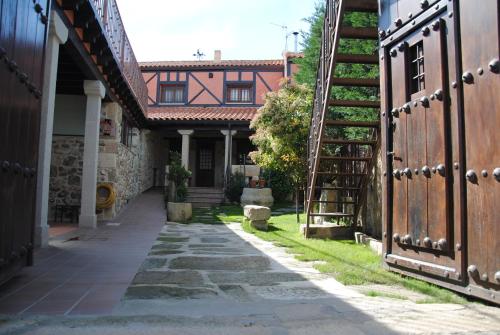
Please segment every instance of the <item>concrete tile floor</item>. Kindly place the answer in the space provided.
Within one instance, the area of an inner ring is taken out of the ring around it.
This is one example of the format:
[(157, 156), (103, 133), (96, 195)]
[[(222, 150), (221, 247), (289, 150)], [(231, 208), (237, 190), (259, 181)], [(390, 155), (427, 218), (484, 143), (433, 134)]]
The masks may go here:
[(71, 232), (76, 231), (78, 228), (78, 224), (69, 224), (53, 223), (49, 223), (49, 237), (52, 238), (67, 234)]
[(57, 315), (110, 314), (119, 301), (147, 254), (152, 244), (165, 222), (166, 218), (161, 193), (150, 191), (139, 196), (112, 222), (121, 223), (117, 226), (100, 225), (96, 230), (83, 229), (71, 230), (63, 235), (52, 237), (49, 248), (37, 250), (35, 254), (35, 266), (25, 269), (15, 278), (0, 288), (0, 314), (31, 315)]

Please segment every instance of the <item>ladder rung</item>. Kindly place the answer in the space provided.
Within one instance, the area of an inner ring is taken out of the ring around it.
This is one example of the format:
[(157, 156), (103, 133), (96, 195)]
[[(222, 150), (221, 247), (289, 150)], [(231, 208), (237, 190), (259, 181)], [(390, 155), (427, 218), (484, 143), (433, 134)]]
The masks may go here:
[(378, 29), (375, 27), (345, 27), (345, 26), (341, 28), (341, 35), (340, 33), (341, 38), (358, 39), (363, 39), (378, 40), (379, 36), (378, 35)]
[(336, 77), (332, 79), (332, 85), (341, 86), (365, 87), (378, 87), (380, 86), (380, 82), (378, 78), (341, 78)]
[(378, 55), (376, 54), (371, 55), (369, 54), (337, 54), (336, 59), (337, 63), (362, 64), (371, 64), (375, 65), (380, 63), (379, 62)]
[(328, 160), (347, 161), (368, 161), (372, 160), (372, 157), (349, 157), (343, 156), (345, 157), (333, 156), (320, 156), (320, 159), (323, 160)]
[(359, 188), (357, 187), (331, 187), (315, 186), (315, 189), (328, 190), (359, 190)]
[(338, 176), (343, 177), (343, 176), (348, 177), (360, 177), (368, 175), (365, 173), (339, 173), (323, 171), (324, 172), (317, 172), (317, 174), (324, 175), (334, 176)]
[(360, 145), (376, 145), (377, 143), (376, 141), (360, 140), (353, 140), (335, 139), (323, 139), (322, 143), (325, 144), (345, 145), (351, 145), (349, 144)]
[(357, 127), (374, 128), (378, 128), (380, 124), (379, 121), (360, 121), (340, 120), (334, 120), (328, 119), (330, 120), (325, 120), (325, 124), (328, 126), (334, 126), (353, 127)]
[(377, 13), (378, 11), (378, 4), (376, 0), (348, 0), (350, 1), (346, 1), (345, 10), (345, 11), (354, 12), (366, 12)]
[(334, 107), (352, 107), (371, 108), (380, 108), (380, 101), (357, 100), (329, 100), (328, 105)]
[(339, 213), (310, 213), (309, 216), (327, 217), (351, 217), (355, 216), (353, 214)]
[(342, 204), (355, 204), (355, 202), (351, 201), (328, 201), (316, 200), (311, 201), (314, 203), (325, 203)]

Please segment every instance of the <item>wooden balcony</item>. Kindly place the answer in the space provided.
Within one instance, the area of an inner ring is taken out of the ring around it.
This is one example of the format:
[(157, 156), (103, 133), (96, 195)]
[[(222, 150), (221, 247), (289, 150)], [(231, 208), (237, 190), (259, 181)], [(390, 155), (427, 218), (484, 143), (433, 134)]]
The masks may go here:
[(123, 106), (138, 125), (144, 122), (147, 111), (147, 87), (144, 81), (137, 61), (129, 40), (115, 0), (57, 0), (57, 4), (75, 30), (76, 34), (82, 43), (84, 49), (88, 54), (102, 76), (107, 85), (110, 92), (119, 103)]

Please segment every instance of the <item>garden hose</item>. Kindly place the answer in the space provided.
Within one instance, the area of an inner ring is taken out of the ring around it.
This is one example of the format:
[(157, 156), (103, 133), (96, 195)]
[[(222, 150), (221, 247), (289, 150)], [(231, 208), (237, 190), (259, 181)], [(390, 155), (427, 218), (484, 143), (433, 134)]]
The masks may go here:
[(99, 210), (111, 208), (114, 203), (116, 199), (116, 193), (112, 185), (113, 184), (103, 183), (102, 183), (97, 185), (96, 194), (96, 208)]

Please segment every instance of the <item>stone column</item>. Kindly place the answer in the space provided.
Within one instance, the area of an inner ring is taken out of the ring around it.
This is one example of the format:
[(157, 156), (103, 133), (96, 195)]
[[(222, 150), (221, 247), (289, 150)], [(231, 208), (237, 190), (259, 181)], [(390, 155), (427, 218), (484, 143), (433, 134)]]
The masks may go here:
[(87, 97), (85, 127), (84, 149), (83, 162), (82, 184), (81, 211), (79, 223), (80, 227), (95, 228), (97, 224), (96, 213), (96, 188), (97, 178), (98, 156), (99, 134), (101, 104), (105, 94), (105, 89), (103, 85), (100, 81), (96, 81), (84, 80), (84, 91)]
[(224, 175), (225, 179), (224, 179), (227, 183), (228, 173), (228, 169), (232, 169), (232, 142), (232, 137), (238, 132), (235, 130), (221, 130), (221, 133), (225, 136), (225, 140), (224, 171)]
[(43, 83), (43, 93), (41, 107), (40, 133), (39, 140), (39, 154), (37, 178), (37, 184), (35, 224), (35, 247), (46, 247), (48, 244), (48, 218), (49, 190), (51, 159), (53, 128), (54, 111), (56, 90), (57, 73), (58, 69), (59, 46), (67, 41), (68, 35), (68, 30), (58, 14), (52, 10), (49, 25), (49, 32), (46, 49), (45, 68)]
[(182, 135), (182, 155), (181, 153), (182, 164), (185, 168), (189, 170), (189, 156), (190, 136), (193, 134), (194, 130), (178, 130), (178, 133)]

